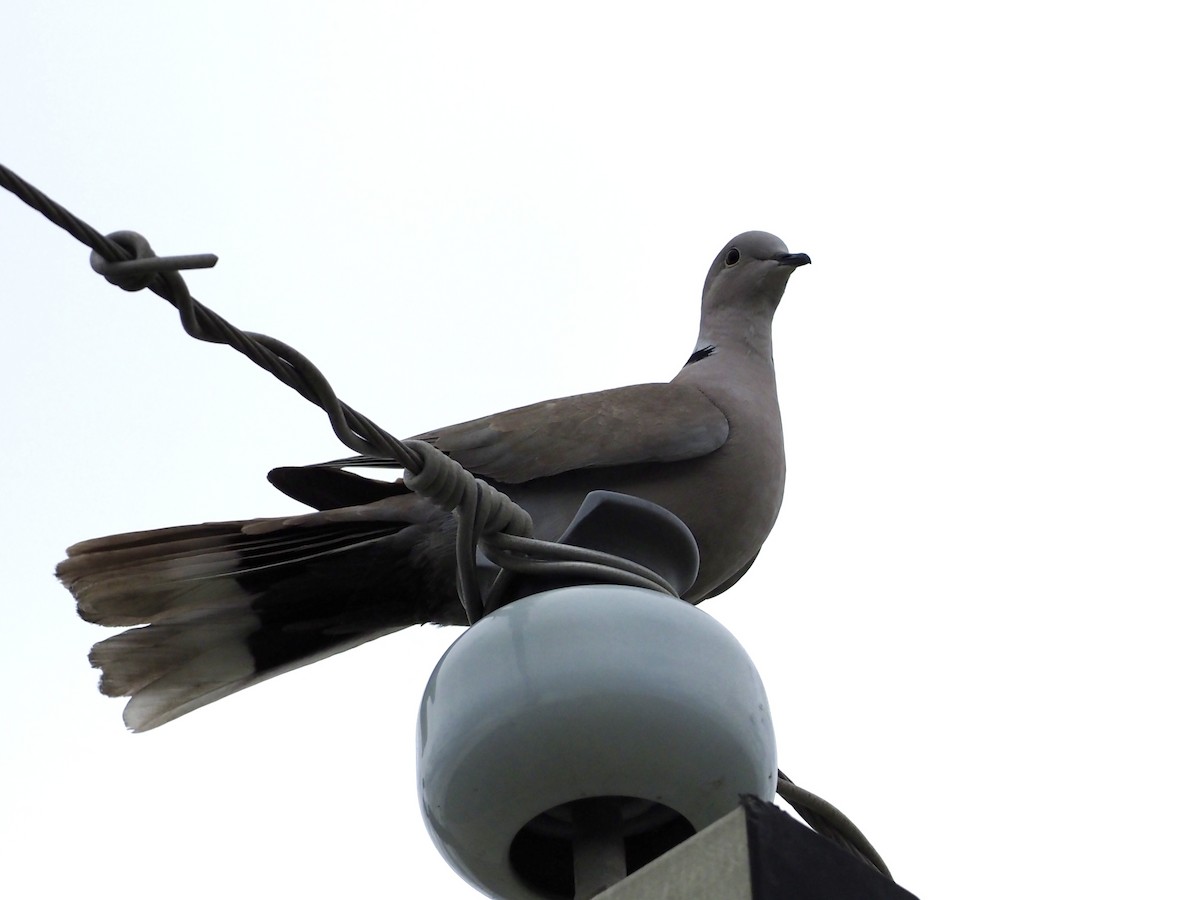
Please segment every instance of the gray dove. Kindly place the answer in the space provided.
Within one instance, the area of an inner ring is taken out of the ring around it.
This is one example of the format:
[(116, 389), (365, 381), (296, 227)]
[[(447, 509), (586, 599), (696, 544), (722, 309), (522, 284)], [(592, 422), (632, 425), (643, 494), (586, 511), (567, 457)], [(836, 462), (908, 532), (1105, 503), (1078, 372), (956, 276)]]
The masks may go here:
[[(201, 524), (110, 536), (77, 543), (56, 571), (76, 599), (81, 618), (100, 625), (130, 628), (95, 645), (89, 659), (101, 671), (100, 692), (129, 698), (123, 721), (133, 731), (148, 730), (262, 680), (419, 623), (466, 624), (455, 586), (455, 518), (396, 482), (382, 482), (340, 469), (387, 462), (360, 457), (323, 465), (274, 469), (268, 477), (278, 489), (317, 510), (303, 515)], [(785, 458), (772, 355), (771, 322), (792, 271), (811, 260), (765, 232), (747, 232), (731, 240), (714, 260), (704, 283), (699, 334), (694, 351), (675, 379), (551, 400), (417, 435), (508, 495), (532, 515), (535, 537), (552, 540), (561, 535), (589, 491), (602, 489), (642, 497), (669, 509), (689, 527), (700, 549), (700, 573), (684, 598), (694, 604), (726, 590), (748, 570), (777, 518), (784, 490)]]

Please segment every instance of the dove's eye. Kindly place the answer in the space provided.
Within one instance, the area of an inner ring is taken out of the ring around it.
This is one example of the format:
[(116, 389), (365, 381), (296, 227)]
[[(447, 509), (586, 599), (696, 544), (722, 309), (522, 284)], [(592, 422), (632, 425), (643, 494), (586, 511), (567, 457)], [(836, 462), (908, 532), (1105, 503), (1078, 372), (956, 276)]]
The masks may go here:
[(730, 267), (736, 264), (740, 258), (740, 252), (735, 248), (729, 251), (726, 256), (724, 261), (726, 267)]

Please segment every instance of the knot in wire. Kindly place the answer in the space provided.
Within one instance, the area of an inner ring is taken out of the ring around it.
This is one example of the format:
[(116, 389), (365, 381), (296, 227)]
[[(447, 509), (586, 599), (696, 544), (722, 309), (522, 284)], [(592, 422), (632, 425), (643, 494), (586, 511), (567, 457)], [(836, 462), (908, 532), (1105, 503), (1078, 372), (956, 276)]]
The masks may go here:
[(474, 476), (459, 463), (426, 442), (411, 440), (404, 443), (405, 448), (415, 453), (421, 460), (420, 469), (406, 467), (404, 479), (405, 485), (415, 492), (446, 510), (458, 510), (468, 503), (471, 507), (472, 530), (484, 535), (502, 531), (521, 536), (527, 536), (533, 533), (533, 523), (529, 514), (504, 494), (486, 482)]
[(124, 290), (133, 292), (148, 287), (158, 275), (183, 269), (210, 268), (214, 266), (219, 258), (212, 254), (197, 254), (181, 256), (161, 257), (156, 256), (147, 239), (135, 231), (123, 230), (106, 235), (108, 240), (130, 254), (130, 258), (113, 260), (95, 250), (90, 255), (90, 266), (108, 281)]
[[(476, 553), (482, 537), (508, 532), (514, 539), (527, 538), (533, 533), (533, 521), (528, 512), (487, 482), (474, 476), (455, 460), (423, 440), (402, 441), (402, 449), (418, 459), (419, 467), (406, 460), (404, 482), (409, 489), (444, 509), (453, 512), (457, 519), (456, 552), (456, 587), (469, 624), (473, 624), (493, 608), (485, 599), (476, 574)], [(487, 595), (489, 600), (503, 595), (512, 573), (502, 572)]]

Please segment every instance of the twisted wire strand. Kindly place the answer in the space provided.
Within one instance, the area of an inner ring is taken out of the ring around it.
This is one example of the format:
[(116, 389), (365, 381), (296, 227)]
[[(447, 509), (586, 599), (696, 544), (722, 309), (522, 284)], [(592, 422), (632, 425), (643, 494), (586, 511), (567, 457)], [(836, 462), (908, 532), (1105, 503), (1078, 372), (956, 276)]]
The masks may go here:
[(65, 209), (5, 166), (0, 163), (0, 183), (29, 206), (40, 213), (81, 242), (100, 253), (108, 260), (123, 261), (134, 258), (132, 253), (100, 233)]
[[(458, 560), (474, 554), (479, 541), (482, 522), (480, 517), (482, 493), (481, 483), (475, 482), (474, 489), (465, 491), (459, 509), (460, 518), (456, 538), (456, 553)], [(460, 565), (456, 573), (456, 582), (457, 590), (469, 622), (477, 621), (484, 613), (484, 604), (478, 580), (470, 576)]]
[(890, 879), (891, 873), (879, 854), (863, 834), (847, 816), (826, 800), (792, 782), (783, 772), (778, 771), (777, 791), (815, 831), (830, 839)]
[[(105, 236), (0, 163), (0, 185), (93, 251), (92, 267), (111, 282), (129, 291), (148, 288), (177, 308), (184, 331), (196, 340), (229, 345), (326, 412), (335, 435), (349, 448), (362, 455), (399, 461), (405, 469), (405, 483), (410, 489), (456, 515), (458, 523), (456, 580), (469, 623), (498, 607), (500, 599), (516, 572), (592, 578), (676, 594), (669, 584), (655, 572), (626, 559), (592, 550), (533, 539), (531, 516), (508, 497), (426, 442), (399, 440), (342, 401), (319, 369), (298, 350), (268, 335), (242, 331), (194, 299), (178, 270), (214, 266), (218, 257), (208, 254), (179, 257), (156, 257), (146, 240), (135, 232), (118, 232)], [(890, 877), (884, 861), (852, 822), (831, 804), (794, 784), (780, 771), (777, 791), (817, 831), (832, 839)], [(475, 549), (478, 545), (502, 569), (487, 597), (482, 597), (475, 571)]]
[[(485, 554), (494, 562), (506, 569), (524, 573), (536, 572), (543, 567), (554, 566), (553, 574), (576, 574), (586, 577), (595, 576), (601, 569), (606, 576), (621, 576), (620, 583), (674, 594), (674, 590), (668, 581), (656, 572), (633, 561), (591, 549), (498, 532), (485, 537), (482, 542)], [(558, 566), (571, 565), (570, 570)]]

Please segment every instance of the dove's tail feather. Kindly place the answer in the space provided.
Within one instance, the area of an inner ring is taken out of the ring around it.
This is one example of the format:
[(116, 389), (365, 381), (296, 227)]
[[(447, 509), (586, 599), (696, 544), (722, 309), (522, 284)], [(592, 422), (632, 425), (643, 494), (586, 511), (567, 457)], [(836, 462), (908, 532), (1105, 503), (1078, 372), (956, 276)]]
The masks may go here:
[(81, 617), (101, 625), (133, 627), (95, 645), (89, 659), (102, 673), (99, 690), (107, 696), (129, 696), (124, 722), (133, 731), (145, 731), (258, 682), (419, 622), (454, 622), (453, 574), (438, 564), (443, 530), (430, 521), (340, 518), (336, 514), (318, 513), (292, 519), (213, 523), (112, 536), (74, 545), (56, 573), (76, 598)]

